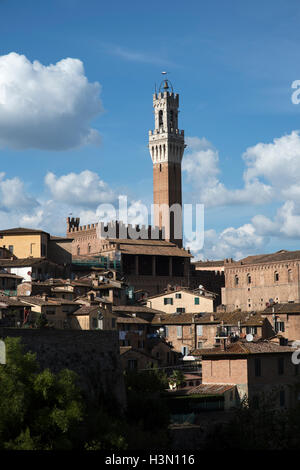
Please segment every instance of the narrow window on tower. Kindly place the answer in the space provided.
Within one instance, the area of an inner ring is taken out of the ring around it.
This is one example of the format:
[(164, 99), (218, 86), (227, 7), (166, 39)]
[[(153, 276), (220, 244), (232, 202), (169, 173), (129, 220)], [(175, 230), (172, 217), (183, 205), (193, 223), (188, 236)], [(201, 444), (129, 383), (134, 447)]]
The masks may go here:
[(174, 114), (172, 109), (170, 112), (170, 126), (172, 130), (174, 127)]
[(162, 165), (160, 163), (159, 169), (161, 173), (162, 170)]
[(163, 126), (163, 112), (161, 109), (159, 112), (159, 128), (162, 128)]

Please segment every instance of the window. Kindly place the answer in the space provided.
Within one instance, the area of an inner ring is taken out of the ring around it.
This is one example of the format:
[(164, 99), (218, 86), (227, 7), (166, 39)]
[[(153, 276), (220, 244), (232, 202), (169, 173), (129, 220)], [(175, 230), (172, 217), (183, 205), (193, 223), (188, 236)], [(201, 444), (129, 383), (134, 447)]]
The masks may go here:
[(41, 246), (41, 254), (42, 258), (44, 256), (46, 256), (46, 245), (42, 243)]
[(247, 283), (250, 284), (251, 284), (251, 275), (249, 274), (247, 274)]
[(163, 127), (163, 112), (161, 109), (159, 112), (159, 127)]
[(164, 298), (164, 305), (169, 305), (167, 304), (173, 305), (173, 298)]
[(288, 269), (288, 282), (292, 282), (293, 280), (292, 270), (290, 269)]
[(185, 313), (185, 308), (181, 307), (177, 307), (179, 308), (176, 308), (176, 313)]
[(167, 326), (165, 326), (165, 336), (168, 337), (169, 335), (169, 327)]
[(51, 308), (46, 308), (46, 314), (53, 315), (55, 315), (55, 309)]
[(285, 406), (285, 391), (283, 390), (281, 390), (279, 394), (279, 398), (280, 404), (281, 407)]
[(178, 338), (182, 338), (182, 326), (177, 326), (177, 336)]
[(77, 246), (77, 255), (80, 255), (80, 246)]
[(129, 359), (127, 365), (128, 363), (128, 369), (133, 370), (137, 369), (137, 360), (135, 359)]
[(91, 246), (92, 245), (88, 244), (88, 253), (91, 253)]
[(176, 299), (181, 299), (182, 297), (181, 293), (176, 293), (175, 296)]
[(235, 285), (237, 286), (239, 283), (239, 279), (237, 275), (235, 277)]
[(198, 336), (202, 336), (203, 334), (203, 325), (197, 325), (197, 334)]
[(283, 375), (284, 373), (284, 358), (279, 358), (278, 361), (278, 373), (279, 375)]
[(9, 250), (12, 254), (14, 249), (13, 245), (9, 245)]
[(253, 395), (252, 402), (252, 406), (254, 409), (258, 409), (259, 407), (259, 398), (256, 394), (254, 397)]
[(257, 334), (257, 327), (255, 326), (247, 326), (246, 329), (246, 334), (250, 334), (255, 335)]
[(188, 347), (186, 346), (182, 346), (181, 351), (183, 356), (187, 356), (188, 354)]
[(200, 341), (198, 343), (198, 349), (202, 349), (203, 347), (203, 343), (204, 342)]
[(275, 321), (275, 331), (276, 333), (280, 332), (284, 332), (285, 330), (284, 322), (282, 321)]
[(279, 273), (276, 271), (275, 270), (274, 277), (274, 282), (278, 282), (279, 280)]
[(194, 299), (194, 303), (195, 305), (199, 305), (200, 301), (199, 297), (195, 297)]
[(259, 377), (260, 375), (261, 377), (261, 360), (258, 358), (256, 358), (255, 361), (255, 376)]

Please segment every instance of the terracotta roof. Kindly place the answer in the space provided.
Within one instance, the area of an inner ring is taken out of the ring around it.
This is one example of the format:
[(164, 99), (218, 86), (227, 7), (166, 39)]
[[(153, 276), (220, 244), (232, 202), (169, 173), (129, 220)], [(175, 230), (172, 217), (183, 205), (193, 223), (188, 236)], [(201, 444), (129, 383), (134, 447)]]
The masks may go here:
[(300, 313), (300, 303), (276, 303), (272, 305), (271, 305), (265, 309), (262, 313), (265, 314), (272, 314), (274, 309), (274, 313)]
[(120, 306), (113, 306), (113, 311), (115, 312), (134, 313), (145, 313), (160, 314), (164, 314), (164, 312), (144, 306), (138, 305), (134, 305), (130, 306), (130, 305), (123, 306), (118, 305)]
[(28, 306), (22, 302), (22, 301), (15, 297), (12, 297), (0, 295), (0, 305), (3, 304), (7, 305), (8, 306)]
[(200, 314), (190, 313), (172, 314), (168, 314), (162, 313), (164, 314), (156, 314), (152, 320), (152, 324), (158, 325), (161, 324), (169, 325), (174, 324), (193, 324), (193, 317), (196, 323), (221, 323), (217, 319), (212, 322), (210, 320), (210, 314), (203, 314), (203, 316), (196, 316)]
[(187, 395), (192, 395), (196, 394), (205, 395), (223, 395), (226, 391), (235, 389), (236, 388), (236, 384), (201, 384), (199, 385), (191, 388), (187, 390)]
[(142, 318), (136, 317), (131, 317), (127, 316), (125, 317), (117, 317), (117, 323), (122, 324), (122, 323), (139, 324), (149, 324), (150, 322)]
[(23, 279), (23, 277), (21, 276), (15, 275), (17, 274), (5, 273), (0, 273), (0, 278), (10, 278), (19, 279)]
[(65, 305), (77, 305), (79, 304), (75, 302), (70, 300), (59, 298), (53, 298), (47, 297), (47, 300), (43, 299), (43, 297), (35, 296), (18, 296), (18, 298), (22, 301), (27, 304), (40, 305), (38, 306), (50, 305), (54, 306)]
[(142, 240), (120, 239), (108, 239), (109, 242), (117, 243), (120, 251), (124, 254), (132, 254), (151, 255), (170, 256), (187, 257), (191, 258), (193, 256), (187, 251), (180, 248), (174, 243), (163, 240)]
[(87, 305), (83, 305), (78, 309), (70, 314), (71, 316), (74, 315), (74, 316), (81, 315), (89, 315), (95, 311), (98, 311), (100, 308), (102, 312), (104, 310), (98, 305), (93, 305), (91, 306)]
[(224, 312), (216, 313), (215, 315), (218, 320), (224, 322), (224, 325), (237, 325), (239, 321), (243, 327), (245, 325), (258, 326), (262, 325), (264, 320), (262, 316), (261, 317), (261, 312), (252, 312), (234, 311), (232, 312)]
[(281, 250), (279, 251), (274, 253), (268, 254), (263, 254), (251, 256), (242, 259), (237, 263), (240, 263), (244, 265), (251, 264), (257, 264), (273, 262), (278, 262), (282, 261), (295, 260), (295, 259), (300, 260), (300, 250), (295, 251)]
[(36, 229), (25, 228), (21, 227), (17, 227), (17, 228), (6, 229), (4, 230), (0, 230), (0, 234), (36, 234), (45, 233), (46, 235), (50, 235), (48, 233), (42, 230)]
[(197, 356), (202, 356), (203, 358), (211, 356), (242, 355), (263, 354), (286, 353), (292, 353), (295, 349), (288, 346), (282, 346), (277, 343), (265, 340), (261, 340), (253, 342), (240, 341), (229, 343), (225, 350), (218, 347), (207, 349), (199, 349), (195, 350), (190, 354)]
[(68, 237), (58, 236), (50, 235), (50, 240), (57, 241), (61, 241), (68, 242), (72, 243), (73, 239), (74, 238)]
[(220, 260), (212, 261), (214, 260), (208, 261), (210, 260), (204, 261), (199, 260), (199, 261), (194, 262), (195, 265), (201, 267), (212, 267), (216, 266), (217, 267), (221, 267), (225, 265), (224, 260)]
[(27, 258), (21, 258), (10, 260), (12, 259), (0, 259), (0, 266), (7, 267), (30, 267), (34, 265), (38, 264), (42, 262), (47, 262), (52, 264), (56, 264), (44, 257), (38, 258), (33, 258), (29, 257)]

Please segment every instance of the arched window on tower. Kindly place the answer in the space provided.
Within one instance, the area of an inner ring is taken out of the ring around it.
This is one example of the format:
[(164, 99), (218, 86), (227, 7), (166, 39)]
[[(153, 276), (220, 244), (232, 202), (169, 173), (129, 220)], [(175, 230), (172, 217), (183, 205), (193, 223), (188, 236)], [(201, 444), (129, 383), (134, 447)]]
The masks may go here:
[(247, 283), (250, 284), (251, 284), (251, 276), (248, 272), (247, 277)]
[(293, 280), (292, 269), (288, 269), (288, 282), (292, 282)]
[(161, 160), (162, 153), (162, 149), (160, 144), (159, 149), (159, 156)]
[(166, 151), (166, 147), (164, 143), (163, 148), (163, 155), (165, 158)]
[(88, 244), (88, 253), (91, 253), (91, 246), (92, 245)]
[(274, 282), (278, 282), (279, 280), (279, 274), (276, 270), (274, 273)]
[(162, 128), (163, 126), (163, 112), (161, 109), (159, 112), (159, 128)]
[(239, 283), (239, 279), (237, 275), (235, 275), (235, 280), (234, 280), (236, 287)]
[(78, 244), (77, 249), (77, 255), (80, 255), (80, 247)]

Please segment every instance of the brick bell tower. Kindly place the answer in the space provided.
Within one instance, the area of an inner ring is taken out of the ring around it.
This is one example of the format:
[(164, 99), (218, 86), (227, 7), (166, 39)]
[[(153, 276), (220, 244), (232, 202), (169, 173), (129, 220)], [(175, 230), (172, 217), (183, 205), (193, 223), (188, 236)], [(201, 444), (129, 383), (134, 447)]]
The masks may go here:
[[(174, 94), (172, 85), (169, 80), (165, 79), (161, 84), (158, 93), (153, 94), (153, 103), (155, 119), (155, 127), (154, 131), (149, 130), (149, 149), (153, 164), (153, 191), (154, 213), (154, 224), (164, 230), (165, 235), (165, 239), (173, 242), (182, 248), (182, 213), (181, 215), (182, 201), (181, 164), (185, 146), (184, 139), (184, 131), (178, 129), (178, 119), (179, 97), (178, 93)], [(174, 210), (168, 210), (173, 207)]]

